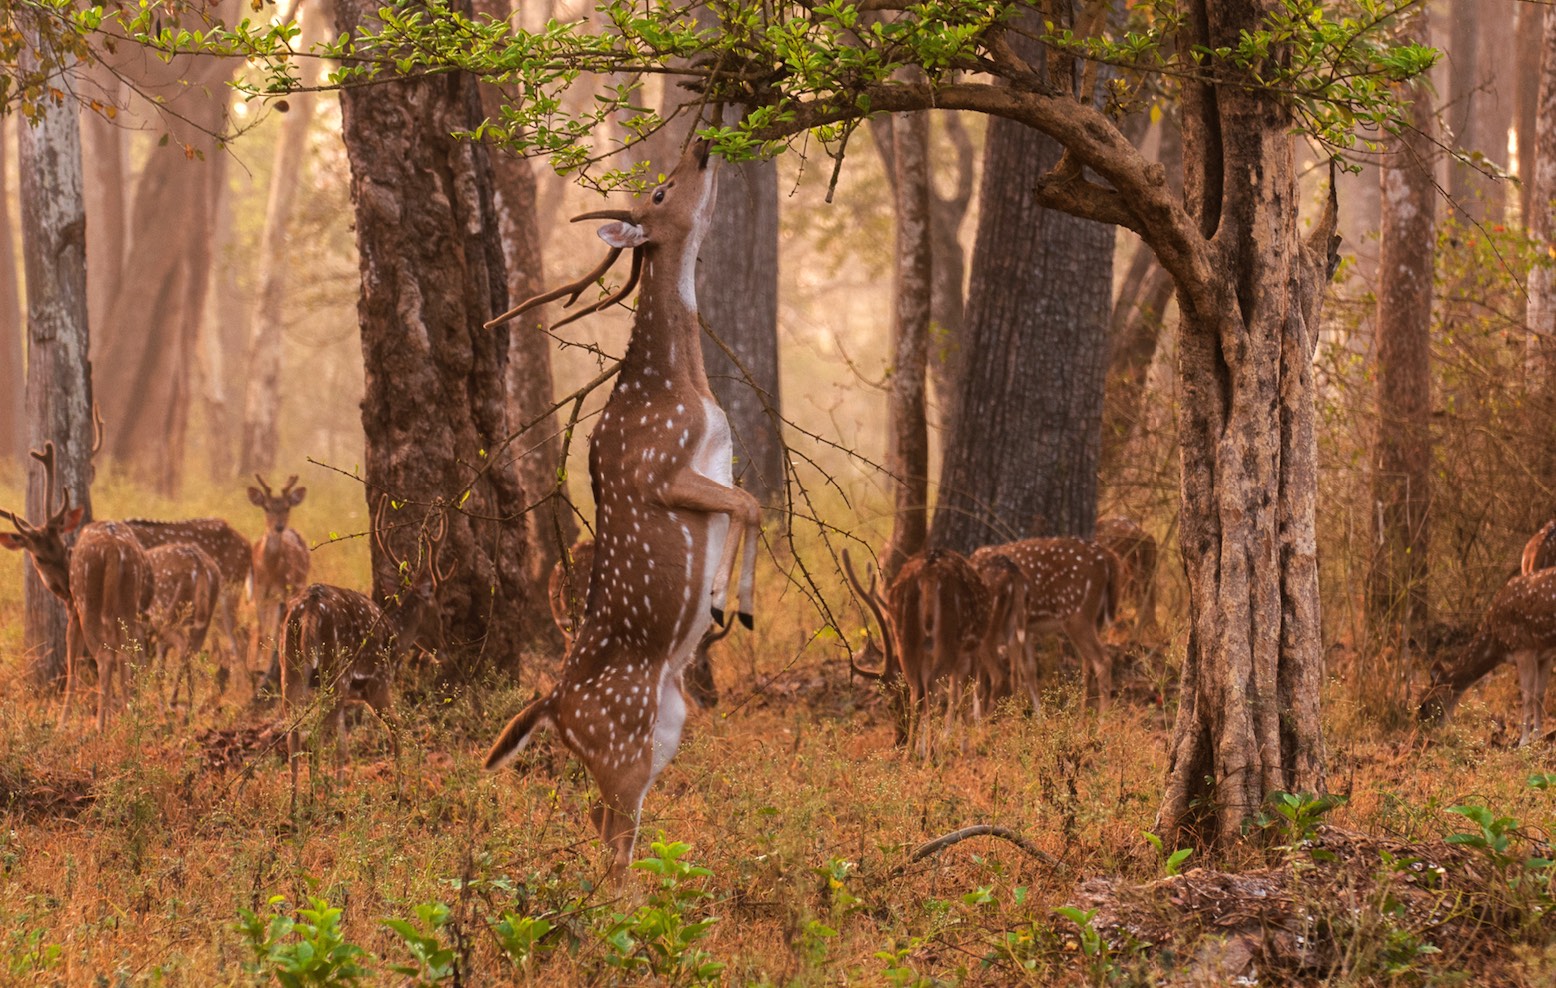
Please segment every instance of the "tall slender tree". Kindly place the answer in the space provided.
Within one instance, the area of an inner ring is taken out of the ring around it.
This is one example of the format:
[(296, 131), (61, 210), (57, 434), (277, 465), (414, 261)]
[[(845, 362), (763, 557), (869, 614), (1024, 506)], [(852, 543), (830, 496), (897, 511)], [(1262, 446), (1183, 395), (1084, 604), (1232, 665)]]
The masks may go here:
[[(1377, 506), (1374, 559), (1369, 591), (1369, 619), (1378, 637), (1390, 641), (1396, 629), (1419, 635), (1429, 617), (1427, 589), (1432, 466), (1430, 430), (1431, 392), (1430, 352), (1435, 238), (1435, 113), (1426, 81), (1417, 80), (1402, 99), (1410, 103), (1409, 126), (1393, 139), (1381, 171), (1382, 203), (1377, 311), (1378, 427), (1372, 498)], [(1423, 16), (1410, 28), (1417, 37), (1427, 36)]]
[(0, 457), (11, 461), (23, 451), (27, 435), (24, 396), (24, 367), (22, 343), (22, 313), (16, 251), (12, 231), (8, 182), (9, 119), (0, 118)]
[[(1538, 262), (1531, 268), (1527, 283), (1528, 369), (1533, 391), (1543, 400), (1547, 415), (1556, 405), (1556, 311), (1556, 226), (1556, 7), (1547, 7), (1544, 12), (1534, 141), (1535, 147), (1533, 173), (1528, 180), (1531, 191), (1527, 222), (1528, 234), (1544, 249)], [(1551, 455), (1546, 453), (1542, 479), (1548, 483), (1556, 479)], [(1535, 435), (1546, 436), (1552, 424), (1549, 418), (1537, 428)]]
[[(22, 246), (25, 261), (28, 341), (26, 397), (30, 442), (34, 449), (53, 442), (58, 482), (69, 488), (74, 503), (86, 509), (85, 519), (91, 520), (92, 428), (86, 271), (85, 214), (78, 105), (73, 99), (45, 100), (37, 107), (36, 117), (20, 128), (19, 157)], [(65, 614), (59, 602), (27, 564), (24, 591), (24, 636), (33, 682), (43, 686), (57, 681), (64, 670)], [(45, 491), (42, 476), (35, 470), (28, 484), (25, 510), (30, 519), (44, 519), (46, 503), (57, 503), (59, 491)], [(30, 36), (23, 54), (23, 71), (35, 70), (38, 63), (35, 54), (46, 34), (24, 17), (20, 26)], [(68, 80), (76, 72), (74, 55), (55, 51), (61, 77)]]

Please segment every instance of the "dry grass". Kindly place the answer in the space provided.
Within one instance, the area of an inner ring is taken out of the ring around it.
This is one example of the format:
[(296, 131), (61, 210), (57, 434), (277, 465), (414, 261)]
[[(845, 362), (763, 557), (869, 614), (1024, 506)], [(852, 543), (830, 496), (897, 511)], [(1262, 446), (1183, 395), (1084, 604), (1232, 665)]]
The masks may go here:
[[(1499, 719), (1513, 716), (1516, 689), (1506, 673), (1466, 702), (1455, 725), (1433, 738), (1381, 722), (1347, 682), (1328, 688), (1330, 788), (1351, 798), (1326, 818), (1328, 843), (1349, 849), (1337, 864), (1313, 860), (1312, 847), (1246, 846), (1164, 885), (1162, 858), (1147, 842), (1163, 775), (1171, 709), (1152, 701), (1173, 678), (1156, 654), (1130, 672), (1128, 700), (1100, 719), (1080, 714), (1063, 686), (1036, 717), (1008, 709), (972, 732), (968, 753), (928, 766), (893, 751), (883, 704), (863, 685), (850, 684), (836, 640), (804, 647), (819, 620), (800, 595), (768, 581), (757, 635), (736, 632), (715, 655), (725, 702), (689, 722), (682, 751), (647, 798), (641, 855), (658, 836), (691, 844), (689, 859), (712, 872), (690, 882), (710, 896), (680, 904), (684, 918), (717, 917), (698, 947), (726, 966), (711, 980), (733, 984), (1223, 984), (1239, 959), (1263, 972), (1260, 983), (1367, 984), (1449, 983), (1461, 971), (1474, 983), (1547, 984), (1556, 971), (1549, 924), (1533, 911), (1532, 876), (1474, 869), (1475, 855), (1447, 856), (1440, 838), (1471, 826), (1445, 808), (1474, 800), (1521, 820), (1514, 851), (1536, 854), (1556, 797), (1526, 783), (1549, 762), (1549, 748), (1508, 749)], [(91, 732), (85, 706), (57, 733), (52, 698), (30, 695), (15, 646), (19, 591), (15, 563), (0, 583), (0, 616), (7, 624), (0, 687), (0, 864), (4, 869), (0, 981), (33, 984), (266, 984), (237, 925), (241, 910), (287, 912), (313, 895), (343, 909), (344, 936), (373, 954), (371, 983), (405, 983), (387, 968), (410, 954), (381, 918), (414, 918), (418, 904), (447, 902), (454, 918), (441, 937), (459, 948), (464, 984), (687, 981), (623, 973), (600, 929), (654, 899), (654, 880), (641, 874), (621, 900), (597, 888), (604, 861), (587, 821), (591, 784), (558, 744), (542, 740), (521, 771), (485, 776), (478, 763), (493, 734), (544, 677), (552, 657), (530, 656), (525, 681), (440, 692), (424, 670), (400, 696), (409, 736), (398, 767), (371, 717), (355, 729), (345, 784), (323, 771), (293, 798), (276, 744), (277, 713), (224, 704), (192, 712), (164, 710), (150, 691), (101, 738)], [(1444, 888), (1413, 891), (1440, 902), (1439, 912), (1396, 911), (1379, 848), (1418, 849), (1450, 870)], [(545, 952), (520, 971), (504, 953), (489, 923), (508, 911), (555, 921)], [(914, 864), (909, 852), (924, 840), (976, 822), (1015, 829), (1053, 859), (1035, 857), (1002, 840), (975, 837)], [(1282, 954), (1271, 912), (1225, 904), (1225, 887), (1273, 890), (1312, 950)], [(1097, 907), (1095, 942), (1056, 907)], [(330, 577), (350, 584), (355, 562), (344, 556)]]

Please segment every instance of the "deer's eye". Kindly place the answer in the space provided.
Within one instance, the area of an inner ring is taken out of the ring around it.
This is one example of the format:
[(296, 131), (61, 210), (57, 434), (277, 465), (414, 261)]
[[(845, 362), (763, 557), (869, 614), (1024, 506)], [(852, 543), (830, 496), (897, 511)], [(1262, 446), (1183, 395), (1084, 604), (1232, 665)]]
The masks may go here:
[(652, 196), (652, 201), (656, 204), (662, 204), (665, 197), (665, 189), (661, 188), (655, 191)]

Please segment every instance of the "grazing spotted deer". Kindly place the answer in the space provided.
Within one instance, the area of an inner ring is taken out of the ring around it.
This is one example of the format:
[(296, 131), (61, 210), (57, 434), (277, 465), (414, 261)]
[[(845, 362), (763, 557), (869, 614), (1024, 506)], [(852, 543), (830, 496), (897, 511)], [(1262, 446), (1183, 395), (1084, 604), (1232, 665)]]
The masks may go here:
[(169, 703), (175, 705), (181, 683), (188, 683), (187, 700), (192, 709), (194, 701), (193, 658), (203, 647), (222, 592), (222, 573), (217, 563), (198, 546), (185, 543), (172, 543), (151, 548), (146, 552), (153, 574), (154, 594), (149, 616), (158, 669), (165, 668), (168, 655), (176, 651), (180, 658)]
[(250, 502), (264, 511), (266, 522), (265, 531), (252, 547), (253, 594), (256, 610), (256, 624), (253, 653), (257, 658), (263, 645), (269, 643), (270, 651), (265, 681), (273, 684), (278, 676), (279, 628), (287, 600), (306, 584), (310, 565), (310, 554), (307, 544), (298, 532), (288, 526), (290, 513), (306, 496), (306, 487), (293, 488), (299, 477), (291, 475), (280, 493), (275, 494), (261, 476), (255, 473), (259, 487), (249, 487), (247, 491)]
[(1556, 569), (1543, 569), (1512, 578), (1497, 594), (1479, 626), (1477, 632), (1453, 665), (1435, 661), (1431, 671), (1431, 685), (1424, 695), (1417, 715), (1423, 723), (1440, 723), (1450, 717), (1465, 691), (1502, 663), (1511, 659), (1517, 667), (1522, 698), (1520, 745), (1526, 745), (1542, 731), (1544, 697), (1556, 651)]
[(288, 722), (287, 751), (295, 797), (301, 739), (299, 721), (317, 693), (322, 694), (326, 710), (323, 722), (331, 726), (336, 739), (336, 775), (343, 776), (347, 750), (345, 714), (349, 706), (359, 704), (369, 707), (387, 728), (397, 763), (399, 755), (399, 723), (393, 710), (392, 687), (401, 658), (418, 649), (435, 653), (443, 644), (444, 630), (436, 593), (441, 579), (437, 557), (447, 525), (443, 515), (435, 532), (428, 531), (425, 522), (418, 540), (418, 559), (405, 561), (394, 556), (383, 537), (385, 508), (390, 498), (382, 496), (373, 526), (375, 541), (407, 581), (399, 593), (381, 606), (362, 593), (325, 584), (311, 584), (289, 601), (282, 625), (280, 682)]
[(215, 562), (220, 572), (221, 584), (217, 610), (213, 619), (224, 655), (218, 677), (218, 688), (224, 687), (231, 668), (245, 662), (246, 647), (240, 647), (237, 623), (237, 607), (249, 584), (252, 573), (252, 547), (248, 539), (224, 520), (216, 517), (180, 520), (129, 519), (123, 522), (147, 550), (169, 545), (186, 545), (199, 549)]
[[(554, 620), (563, 636), (565, 645), (571, 647), (577, 625), (587, 599), (594, 554), (594, 540), (585, 540), (574, 544), (566, 557), (558, 560), (551, 573), (548, 586), (550, 606)], [(719, 697), (710, 657), (711, 647), (728, 635), (734, 625), (730, 622), (722, 625), (712, 624), (699, 641), (692, 660), (683, 674), (682, 688), (701, 709), (710, 709), (716, 705)]]
[(524, 303), (491, 324), (564, 294), (575, 300), (626, 249), (633, 249), (632, 273), (623, 289), (583, 311), (594, 311), (624, 297), (641, 281), (633, 329), (617, 381), (590, 442), (590, 472), (596, 504), (596, 543), (584, 613), (554, 689), (519, 712), (501, 732), (485, 759), (488, 770), (510, 764), (540, 727), (551, 727), (586, 766), (602, 793), (591, 815), (602, 841), (614, 851), (610, 874), (619, 881), (631, 862), (644, 796), (677, 751), (687, 711), (678, 684), (712, 620), (722, 625), (737, 550), (744, 544), (738, 591), (739, 618), (749, 628), (760, 510), (753, 496), (732, 485), (733, 450), (727, 419), (711, 393), (703, 365), (694, 283), (696, 256), (713, 211), (716, 174), (706, 141), (690, 145), (664, 182), (628, 209), (593, 212), (576, 218), (610, 220), (597, 232), (611, 248), (605, 264), (578, 282)]
[(1527, 576), (1534, 572), (1556, 566), (1556, 519), (1548, 522), (1526, 543), (1521, 560), (1521, 575)]
[(990, 610), (985, 635), (979, 649), (979, 691), (982, 701), (990, 705), (1011, 694), (1018, 686), (1024, 689), (1036, 708), (1037, 704), (1037, 686), (1025, 672), (1036, 663), (1030, 656), (1031, 643), (1028, 635), (1027, 618), (1028, 613), (1026, 576), (1014, 562), (1004, 556), (990, 555), (978, 560), (974, 565), (988, 595)]
[[(1083, 688), (1089, 701), (1105, 709), (1112, 693), (1112, 660), (1098, 633), (1112, 618), (1118, 597), (1121, 567), (1116, 555), (1090, 541), (1067, 537), (1030, 539), (980, 548), (972, 557), (975, 566), (992, 555), (1006, 558), (1017, 565), (1026, 577), (1028, 638), (1061, 630), (1080, 654)], [(1029, 684), (1036, 679), (1035, 662), (1028, 652), (1025, 661), (1031, 663), (1023, 672)], [(1035, 696), (1035, 688), (1029, 685), (1029, 696)]]
[[(49, 441), (42, 452), (31, 451), (45, 469), (45, 523), (35, 527), (13, 511), (0, 512), (17, 530), (13, 533), (0, 532), (0, 547), (28, 552), (43, 583), (67, 608), (66, 677), (60, 721), (62, 726), (69, 711), (77, 654), (83, 649), (96, 663), (98, 678), (97, 728), (101, 732), (106, 726), (108, 713), (114, 702), (115, 681), (127, 698), (131, 665), (147, 652), (147, 615), (153, 596), (152, 571), (145, 552), (128, 526), (108, 520), (81, 525), (84, 507), (71, 508), (69, 487), (62, 487), (62, 503), (56, 512), (52, 507), (55, 478), (55, 449)], [(79, 529), (73, 546), (67, 545), (66, 536)]]
[(1156, 614), (1156, 572), (1159, 548), (1154, 537), (1129, 518), (1114, 516), (1097, 521), (1095, 542), (1116, 556), (1122, 564), (1121, 599), (1127, 598), (1135, 608), (1134, 635), (1138, 639), (1154, 635), (1157, 627)]
[[(981, 578), (967, 558), (948, 549), (932, 549), (907, 559), (883, 595), (875, 592), (873, 572), (869, 589), (861, 586), (845, 551), (845, 574), (874, 614), (882, 630), (888, 667), (896, 664), (907, 687), (907, 707), (899, 713), (898, 743), (914, 738), (920, 757), (930, 758), (932, 748), (928, 720), (937, 700), (943, 698), (946, 710), (943, 732), (949, 738), (967, 685), (976, 682), (981, 648), (987, 633), (991, 601)], [(981, 716), (979, 693), (974, 689), (975, 716)], [(881, 674), (864, 673), (880, 679)]]

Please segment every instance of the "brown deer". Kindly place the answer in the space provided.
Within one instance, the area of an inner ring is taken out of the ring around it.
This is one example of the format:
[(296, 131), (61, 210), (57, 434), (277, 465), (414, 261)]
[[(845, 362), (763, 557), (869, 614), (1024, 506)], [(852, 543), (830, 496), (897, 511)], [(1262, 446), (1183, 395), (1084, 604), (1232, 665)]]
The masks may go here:
[(712, 619), (722, 625), (737, 550), (744, 544), (738, 591), (739, 618), (749, 629), (760, 511), (756, 498), (732, 485), (733, 450), (727, 421), (711, 392), (703, 365), (694, 283), (696, 256), (713, 211), (716, 175), (705, 141), (691, 143), (665, 181), (627, 210), (606, 210), (576, 218), (610, 220), (598, 233), (612, 247), (605, 264), (580, 281), (522, 304), (492, 324), (556, 297), (578, 297), (627, 248), (633, 249), (632, 273), (623, 289), (582, 311), (594, 311), (624, 297), (641, 281), (633, 330), (616, 383), (590, 441), (590, 472), (596, 504), (596, 543), (584, 612), (554, 689), (517, 714), (502, 731), (485, 759), (488, 770), (510, 764), (541, 726), (551, 727), (586, 766), (602, 794), (591, 815), (601, 838), (614, 852), (610, 874), (619, 881), (632, 859), (644, 795), (678, 750), (687, 710), (678, 685)]
[(973, 563), (988, 596), (990, 608), (985, 635), (979, 649), (979, 698), (990, 705), (1011, 694), (1017, 686), (1024, 688), (1035, 709), (1038, 705), (1037, 684), (1025, 673), (1036, 664), (1030, 656), (1031, 644), (1028, 632), (1027, 580), (1021, 568), (1004, 556), (988, 555)]
[[(61, 726), (68, 713), (75, 676), (75, 656), (83, 649), (95, 660), (98, 676), (97, 728), (101, 732), (106, 726), (108, 713), (114, 702), (114, 685), (117, 678), (121, 692), (128, 696), (130, 664), (136, 661), (135, 653), (145, 656), (147, 641), (146, 615), (153, 599), (152, 571), (145, 552), (127, 525), (106, 520), (81, 526), (84, 507), (71, 508), (69, 487), (62, 487), (62, 503), (56, 512), (52, 507), (55, 478), (55, 449), (49, 441), (42, 452), (31, 451), (45, 469), (45, 523), (35, 527), (13, 511), (0, 512), (17, 530), (13, 533), (0, 532), (0, 547), (28, 552), (43, 583), (64, 603), (67, 611), (66, 673)], [(79, 529), (73, 546), (67, 545), (66, 536)]]
[[(1083, 686), (1088, 702), (1105, 709), (1112, 696), (1112, 660), (1098, 633), (1113, 616), (1119, 593), (1121, 565), (1114, 554), (1090, 541), (1068, 537), (1030, 539), (981, 548), (972, 555), (974, 566), (991, 556), (1005, 557), (1018, 566), (1027, 579), (1026, 601), (1029, 638), (1061, 630), (1079, 653)], [(1033, 663), (1023, 673), (1031, 682), (1037, 675), (1035, 663), (1029, 653), (1025, 660)]]
[(288, 722), (287, 749), (294, 794), (297, 780), (301, 737), (298, 723), (316, 693), (322, 693), (326, 711), (324, 718), (336, 737), (336, 776), (342, 778), (347, 754), (345, 711), (355, 703), (369, 707), (387, 729), (397, 763), (399, 756), (399, 723), (393, 710), (392, 685), (402, 657), (418, 649), (435, 653), (443, 644), (444, 630), (436, 593), (441, 579), (437, 558), (446, 529), (446, 516), (442, 516), (436, 532), (423, 531), (418, 539), (418, 558), (407, 562), (394, 556), (383, 537), (383, 517), (389, 497), (382, 497), (373, 527), (375, 540), (406, 580), (400, 592), (381, 606), (362, 593), (326, 584), (311, 584), (289, 600), (282, 625), (280, 682)]
[(1436, 661), (1431, 669), (1431, 684), (1420, 705), (1418, 716), (1423, 723), (1441, 723), (1451, 716), (1464, 692), (1503, 662), (1512, 659), (1518, 670), (1522, 699), (1521, 746), (1540, 735), (1542, 729), (1544, 695), (1556, 653), (1556, 569), (1543, 569), (1513, 578), (1498, 592), (1472, 639), (1452, 666)]
[(1548, 522), (1526, 543), (1521, 560), (1521, 575), (1527, 576), (1534, 572), (1556, 566), (1556, 519)]
[(158, 669), (165, 667), (168, 655), (176, 650), (181, 660), (175, 675), (170, 703), (176, 703), (181, 682), (188, 682), (187, 698), (192, 709), (194, 698), (193, 658), (203, 647), (222, 592), (222, 573), (217, 563), (198, 546), (185, 543), (171, 543), (146, 550), (153, 574), (154, 594), (149, 616)]
[(199, 549), (215, 562), (220, 572), (221, 588), (213, 620), (224, 655), (218, 677), (218, 688), (224, 686), (231, 666), (245, 661), (246, 647), (240, 647), (236, 617), (238, 602), (250, 584), (252, 573), (252, 547), (248, 539), (224, 520), (216, 517), (180, 520), (129, 519), (123, 522), (147, 550), (169, 545), (186, 545)]
[[(594, 540), (586, 540), (573, 544), (566, 557), (559, 559), (552, 569), (548, 585), (550, 607), (554, 620), (563, 636), (565, 645), (571, 647), (577, 625), (587, 598), (594, 553)], [(713, 672), (710, 655), (711, 647), (728, 635), (734, 626), (733, 621), (722, 625), (712, 624), (699, 641), (692, 660), (683, 674), (682, 688), (701, 709), (710, 709), (717, 705), (719, 696)]]
[[(928, 718), (942, 695), (946, 709), (943, 733), (949, 738), (967, 685), (976, 683), (981, 648), (988, 629), (990, 598), (979, 574), (966, 557), (948, 549), (932, 549), (908, 558), (882, 596), (874, 591), (873, 572), (869, 589), (861, 586), (845, 550), (844, 557), (845, 574), (872, 611), (882, 629), (888, 667), (897, 666), (907, 687), (907, 707), (899, 712), (898, 743), (914, 739), (920, 757), (929, 758), (932, 752)], [(884, 675), (856, 669), (870, 678), (882, 679)], [(974, 690), (975, 716), (981, 715)]]
[(1096, 527), (1096, 543), (1114, 554), (1122, 564), (1121, 601), (1128, 599), (1135, 609), (1134, 634), (1137, 639), (1154, 635), (1157, 628), (1156, 579), (1158, 545), (1154, 537), (1131, 519), (1119, 516), (1113, 516), (1098, 520)]
[(298, 477), (292, 474), (279, 494), (275, 493), (257, 472), (255, 478), (259, 486), (246, 489), (250, 502), (264, 511), (266, 522), (265, 531), (252, 547), (252, 589), (256, 610), (256, 627), (252, 652), (257, 658), (264, 643), (270, 644), (270, 655), (264, 682), (274, 683), (278, 675), (279, 628), (287, 600), (306, 584), (310, 565), (309, 549), (301, 535), (289, 526), (290, 511), (306, 496), (306, 487), (294, 487)]

